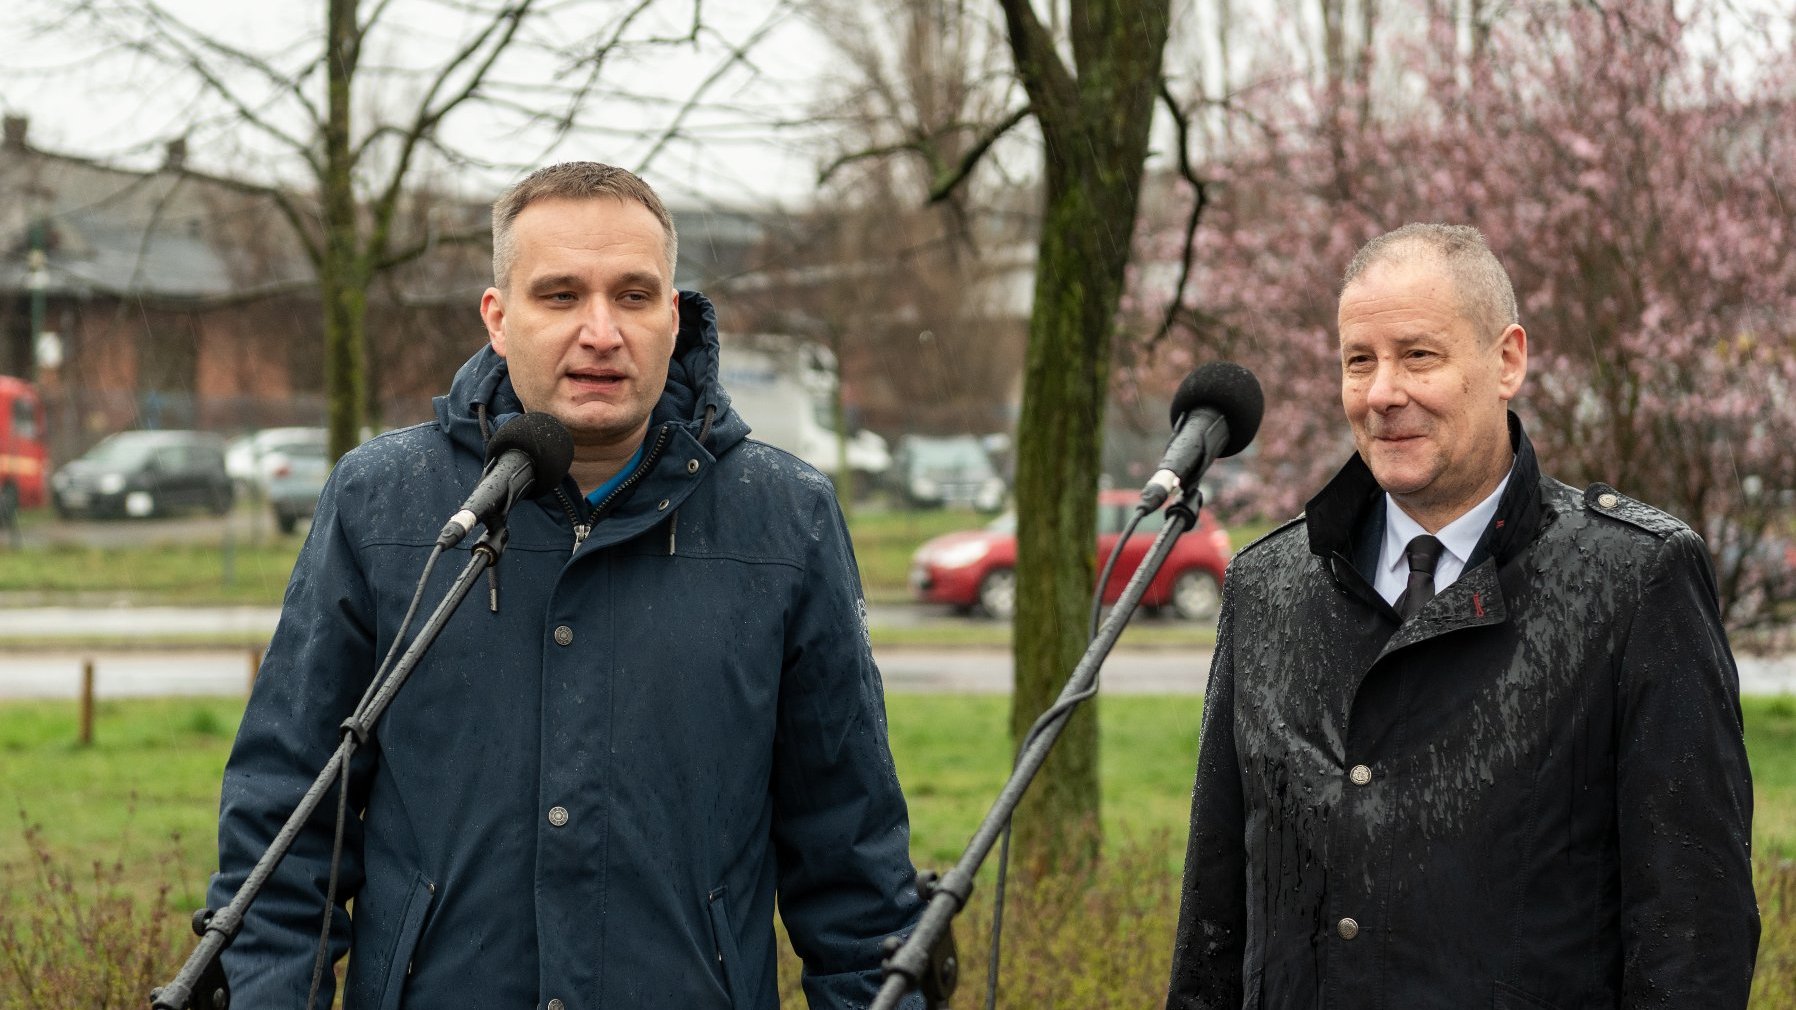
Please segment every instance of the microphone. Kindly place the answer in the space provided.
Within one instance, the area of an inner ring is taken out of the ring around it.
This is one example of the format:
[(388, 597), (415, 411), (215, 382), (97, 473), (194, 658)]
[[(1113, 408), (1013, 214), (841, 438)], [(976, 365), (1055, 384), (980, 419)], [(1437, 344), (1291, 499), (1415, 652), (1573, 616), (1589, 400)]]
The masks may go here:
[(1196, 480), (1216, 459), (1236, 454), (1250, 444), (1261, 422), (1264, 404), (1261, 386), (1251, 371), (1231, 362), (1209, 362), (1191, 373), (1181, 384), (1172, 401), (1171, 414), (1174, 434), (1157, 469), (1142, 491), (1142, 506), (1150, 512), (1159, 508), (1173, 491)]
[(501, 521), (518, 500), (527, 496), (538, 497), (553, 492), (570, 470), (574, 452), (572, 437), (561, 422), (546, 412), (529, 412), (501, 427), (487, 444), (487, 464), (480, 482), (461, 507), (444, 526), (437, 542), (444, 549), (459, 543), (479, 523), (490, 527)]

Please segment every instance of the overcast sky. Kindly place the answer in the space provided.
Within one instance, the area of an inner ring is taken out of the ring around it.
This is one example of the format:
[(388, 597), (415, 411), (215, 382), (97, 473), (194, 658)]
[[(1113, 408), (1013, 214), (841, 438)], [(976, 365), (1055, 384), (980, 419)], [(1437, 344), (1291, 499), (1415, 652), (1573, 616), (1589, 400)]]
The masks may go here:
[[(821, 150), (816, 130), (788, 124), (813, 118), (829, 52), (813, 30), (795, 15), (778, 16), (771, 0), (734, 0), (704, 5), (705, 17), (723, 37), (738, 45), (765, 28), (749, 62), (726, 71), (686, 126), (693, 139), (668, 145), (648, 164), (648, 177), (672, 200), (726, 203), (801, 202), (812, 191)], [(201, 99), (193, 76), (111, 48), (90, 31), (63, 26), (0, 53), (0, 109), (30, 118), (30, 140), (41, 148), (149, 167), (158, 160), (162, 142), (221, 112), (217, 101)], [(721, 40), (709, 39), (699, 46), (647, 46), (611, 63), (603, 76), (609, 87), (638, 97), (609, 96), (589, 119), (595, 130), (548, 152), (542, 132), (517, 131), (515, 117), (469, 110), (450, 121), (446, 132), (458, 148), (489, 161), (592, 158), (640, 168), (656, 133), (728, 53)], [(207, 34), (281, 65), (294, 65), (316, 49), (325, 7), (323, 0), (162, 0), (167, 9)], [(363, 63), (418, 65), (440, 60), (464, 28), (439, 0), (397, 0), (382, 22), (396, 29), (376, 36)], [(292, 160), (274, 144), (236, 128), (241, 148), (201, 125), (191, 148), (194, 162), (212, 170), (258, 176), (292, 173)], [(637, 36), (684, 34), (692, 19), (690, 0), (667, 0), (657, 6), (658, 21), (644, 20)], [(505, 67), (509, 78), (540, 80), (558, 70), (541, 59)], [(622, 6), (614, 0), (584, 0), (561, 8), (606, 16)], [(497, 189), (511, 173), (476, 173), (466, 183), (472, 189)], [(559, 29), (579, 30), (570, 14)]]

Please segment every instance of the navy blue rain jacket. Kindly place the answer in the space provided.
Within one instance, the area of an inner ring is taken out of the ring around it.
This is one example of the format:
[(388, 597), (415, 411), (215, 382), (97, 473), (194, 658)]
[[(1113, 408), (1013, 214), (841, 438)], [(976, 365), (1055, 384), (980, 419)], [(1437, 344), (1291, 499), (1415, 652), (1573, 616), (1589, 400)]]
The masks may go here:
[[(717, 381), (718, 345), (710, 303), (686, 292), (667, 390), (652, 416), (645, 457), (623, 491), (594, 514), (574, 485), (512, 511), (510, 544), (497, 569), (497, 611), (484, 583), (464, 602), (355, 760), (348, 836), (332, 936), (333, 955), (350, 951), (345, 998), (354, 1009), (564, 1007), (568, 1010), (770, 1010), (777, 1005), (773, 921), (776, 890), (813, 1008), (864, 1006), (877, 990), (880, 941), (913, 925), (917, 910), (905, 808), (888, 748), (881, 683), (866, 638), (864, 601), (845, 528), (828, 480), (790, 455), (752, 440)], [(481, 475), (485, 431), (520, 411), (502, 360), (486, 348), (462, 366), (432, 422), (385, 434), (343, 457), (325, 489), (225, 774), (213, 908), (226, 903), (337, 744), (339, 722), (353, 709), (390, 646), (436, 534)], [(223, 958), (238, 1007), (303, 1007), (327, 880), (334, 798), (314, 817)], [(423, 611), (441, 597), (470, 555), (466, 544), (438, 562)]]

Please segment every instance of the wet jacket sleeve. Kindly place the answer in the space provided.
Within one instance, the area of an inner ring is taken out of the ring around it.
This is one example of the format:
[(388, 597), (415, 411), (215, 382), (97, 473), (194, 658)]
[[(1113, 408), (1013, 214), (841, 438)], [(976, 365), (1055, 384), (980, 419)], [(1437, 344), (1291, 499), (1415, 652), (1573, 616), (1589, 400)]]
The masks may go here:
[[(373, 608), (359, 567), (339, 522), (333, 487), (327, 487), (286, 591), (282, 615), (262, 665), (226, 767), (221, 796), (219, 867), (208, 892), (208, 907), (219, 908), (229, 901), (338, 746), (338, 724), (353, 710), (371, 677), (372, 636), (368, 617)], [(303, 1007), (322, 923), (337, 798), (333, 787), (247, 913), (241, 933), (222, 956), (235, 1007)], [(343, 904), (361, 888), (360, 818), (363, 799), (353, 787), (332, 925), (331, 958), (338, 961), (349, 947), (349, 919)], [(326, 969), (316, 1008), (330, 1007), (334, 973)], [(363, 750), (355, 761), (355, 783), (366, 783), (372, 755)]]
[(1740, 717), (1738, 675), (1720, 622), (1712, 573), (1702, 542), (1687, 529), (1665, 540), (1648, 568), (1639, 607), (1627, 633), (1618, 671), (1617, 787), (1623, 934), (1623, 1007), (1745, 1008), (1760, 933), (1750, 863), (1751, 784)]
[(1216, 646), (1205, 696), (1197, 772), (1167, 1006), (1169, 1010), (1231, 1010), (1242, 1006), (1246, 916), (1246, 859), (1243, 791), (1234, 731), (1233, 600), (1225, 578), (1225, 602), (1219, 620)]
[(804, 963), (802, 985), (812, 1010), (844, 1010), (869, 1004), (880, 985), (881, 942), (888, 936), (909, 933), (919, 912), (909, 848), (907, 813), (888, 746), (882, 684), (869, 647), (859, 578), (840, 513), (832, 498), (819, 503), (810, 521), (810, 551), (803, 585), (788, 618), (774, 754), (774, 842), (778, 858), (780, 911), (795, 950)]

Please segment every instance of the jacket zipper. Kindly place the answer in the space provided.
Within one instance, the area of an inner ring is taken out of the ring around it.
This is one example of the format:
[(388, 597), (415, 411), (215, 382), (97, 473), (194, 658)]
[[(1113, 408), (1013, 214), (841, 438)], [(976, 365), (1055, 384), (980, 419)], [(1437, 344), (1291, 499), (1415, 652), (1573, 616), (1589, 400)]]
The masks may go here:
[(579, 521), (578, 515), (564, 489), (557, 488), (556, 497), (571, 521), (574, 536), (571, 553), (576, 552), (590, 533), (591, 525)]
[(640, 481), (647, 472), (651, 470), (664, 450), (669, 434), (669, 426), (664, 424), (657, 430), (656, 439), (636, 469), (592, 509), (592, 523), (581, 523), (575, 510), (564, 489), (557, 488), (557, 497), (573, 525), (574, 538), (571, 553), (575, 552), (588, 536), (599, 518), (611, 507), (620, 496)]

